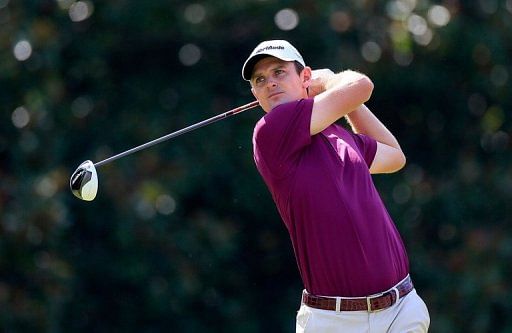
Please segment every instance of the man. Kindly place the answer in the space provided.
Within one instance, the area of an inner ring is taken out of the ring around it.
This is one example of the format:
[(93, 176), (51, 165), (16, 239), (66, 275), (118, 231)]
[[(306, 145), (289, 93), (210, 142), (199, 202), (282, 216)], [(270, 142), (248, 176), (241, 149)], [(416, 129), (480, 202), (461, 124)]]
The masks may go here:
[[(373, 92), (373, 83), (367, 76), (353, 71), (346, 71), (336, 74), (329, 70), (312, 71), (305, 63), (301, 55), (288, 41), (272, 40), (259, 43), (243, 65), (242, 77), (251, 83), (251, 90), (266, 113), (255, 126), (253, 140), (256, 165), (271, 193), (278, 210), (289, 232), (304, 287), (300, 309), (297, 315), (296, 332), (427, 332), (430, 320), (426, 305), (416, 293), (409, 275), (409, 263), (402, 240), (373, 183), (371, 173), (393, 173), (405, 165), (405, 157), (396, 139), (365, 105)], [(343, 117), (348, 119), (352, 132), (334, 123)]]

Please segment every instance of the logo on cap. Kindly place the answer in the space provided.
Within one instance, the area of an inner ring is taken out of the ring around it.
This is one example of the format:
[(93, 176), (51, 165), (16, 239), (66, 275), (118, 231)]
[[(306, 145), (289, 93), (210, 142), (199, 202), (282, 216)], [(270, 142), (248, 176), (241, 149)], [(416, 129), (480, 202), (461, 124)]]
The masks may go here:
[(304, 66), (305, 66), (304, 60), (298, 51), (288, 41), (284, 40), (270, 40), (261, 43), (257, 46), (245, 62), (242, 68), (242, 77), (249, 82), (251, 73), (256, 62), (261, 59), (261, 55), (265, 55), (273, 56), (285, 61), (297, 61)]
[(283, 46), (270, 46), (272, 45), (256, 50), (255, 54), (265, 51), (276, 50), (283, 50), (286, 48)]

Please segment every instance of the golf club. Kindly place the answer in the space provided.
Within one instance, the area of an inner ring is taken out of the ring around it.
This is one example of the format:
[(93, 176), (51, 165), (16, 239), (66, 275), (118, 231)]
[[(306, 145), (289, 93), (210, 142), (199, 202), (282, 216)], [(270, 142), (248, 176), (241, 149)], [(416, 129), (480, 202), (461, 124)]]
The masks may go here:
[(163, 136), (110, 157), (95, 163), (89, 160), (83, 162), (73, 173), (70, 178), (70, 187), (73, 194), (78, 198), (87, 201), (91, 201), (96, 197), (98, 185), (98, 180), (96, 168), (125, 156), (129, 155), (175, 137), (207, 125), (236, 114), (256, 107), (259, 105), (258, 101), (253, 101), (253, 102), (243, 105), (194, 124)]

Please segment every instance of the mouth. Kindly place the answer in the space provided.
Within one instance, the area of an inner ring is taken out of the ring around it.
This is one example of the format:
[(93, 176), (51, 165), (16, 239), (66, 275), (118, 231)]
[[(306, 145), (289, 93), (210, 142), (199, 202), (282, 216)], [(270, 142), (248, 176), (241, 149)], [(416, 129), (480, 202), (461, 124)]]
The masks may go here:
[(271, 99), (281, 94), (283, 94), (283, 92), (276, 92), (271, 94), (267, 97), (270, 99)]

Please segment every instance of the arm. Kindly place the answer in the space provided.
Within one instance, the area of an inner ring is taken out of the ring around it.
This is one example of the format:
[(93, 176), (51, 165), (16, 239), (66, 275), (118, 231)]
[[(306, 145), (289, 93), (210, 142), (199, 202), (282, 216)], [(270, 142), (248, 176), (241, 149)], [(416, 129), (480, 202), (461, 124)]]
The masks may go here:
[(354, 133), (361, 133), (369, 136), (377, 141), (377, 151), (373, 162), (370, 168), (370, 172), (373, 174), (378, 173), (391, 173), (400, 170), (406, 164), (406, 159), (397, 140), (394, 136), (382, 123), (365, 105), (361, 105), (357, 109), (350, 113), (346, 117), (350, 124)]
[(336, 74), (327, 69), (312, 71), (312, 79), (309, 88), (309, 97), (315, 97), (311, 122), (311, 135), (318, 133), (345, 115), (354, 132), (368, 135), (377, 141), (377, 151), (373, 162), (370, 168), (370, 173), (390, 173), (400, 170), (405, 164), (405, 157), (396, 138), (364, 104), (370, 97), (373, 90), (373, 83), (365, 75), (351, 71), (346, 71)]
[(333, 123), (357, 108), (370, 98), (373, 88), (373, 84), (369, 78), (363, 74), (352, 71), (346, 71), (336, 74), (329, 70), (313, 70), (313, 77), (308, 88), (308, 93), (309, 97), (314, 97), (314, 102), (311, 121), (310, 131), (312, 136), (322, 131)]

